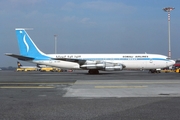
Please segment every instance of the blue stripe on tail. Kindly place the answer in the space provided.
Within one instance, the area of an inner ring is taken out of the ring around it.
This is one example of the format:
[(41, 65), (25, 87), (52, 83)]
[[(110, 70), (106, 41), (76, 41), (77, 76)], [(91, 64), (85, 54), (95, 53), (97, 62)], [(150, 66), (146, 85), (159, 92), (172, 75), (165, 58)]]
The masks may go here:
[(16, 33), (18, 41), (19, 48), (20, 52), (21, 55), (29, 57), (33, 57), (33, 58), (41, 60), (39, 59), (49, 59), (48, 55), (47, 57), (45, 53), (41, 52), (29, 36), (24, 29), (16, 29)]

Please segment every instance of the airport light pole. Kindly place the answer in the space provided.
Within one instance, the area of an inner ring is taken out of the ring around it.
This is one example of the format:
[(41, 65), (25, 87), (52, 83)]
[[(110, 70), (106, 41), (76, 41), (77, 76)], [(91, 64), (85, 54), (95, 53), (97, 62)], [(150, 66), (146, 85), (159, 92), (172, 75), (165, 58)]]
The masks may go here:
[(168, 12), (168, 40), (169, 46), (168, 57), (171, 58), (171, 47), (170, 34), (170, 12), (176, 8), (172, 7), (167, 7), (162, 9), (166, 12)]
[(57, 35), (54, 35), (55, 43), (55, 54), (57, 54)]

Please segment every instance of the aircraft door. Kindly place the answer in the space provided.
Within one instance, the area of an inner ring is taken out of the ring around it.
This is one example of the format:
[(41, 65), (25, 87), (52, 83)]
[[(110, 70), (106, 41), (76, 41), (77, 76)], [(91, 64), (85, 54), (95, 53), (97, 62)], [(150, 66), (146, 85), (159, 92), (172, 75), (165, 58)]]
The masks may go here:
[(166, 60), (166, 67), (168, 67), (168, 62)]
[(152, 63), (153, 63), (153, 61), (151, 57), (149, 62)]
[(147, 67), (152, 68), (153, 68), (157, 65), (156, 62), (153, 61), (153, 58), (150, 58), (149, 62), (149, 66)]

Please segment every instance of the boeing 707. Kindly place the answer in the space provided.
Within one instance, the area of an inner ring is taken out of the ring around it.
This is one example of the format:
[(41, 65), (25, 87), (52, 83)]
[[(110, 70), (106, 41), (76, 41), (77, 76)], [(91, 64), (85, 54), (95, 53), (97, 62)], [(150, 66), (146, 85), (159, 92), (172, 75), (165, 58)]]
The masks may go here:
[(171, 66), (176, 63), (175, 62), (175, 61), (168, 58), (167, 56), (158, 54), (146, 54), (148, 53), (142, 54), (46, 54), (39, 49), (35, 44), (31, 38), (30, 38), (25, 29), (21, 28), (15, 28), (20, 52), (20, 55), (10, 53), (6, 53), (5, 55), (17, 58), (17, 59), (37, 64), (41, 64), (49, 66), (62, 68), (67, 69), (79, 69), (88, 70), (89, 75), (90, 74), (98, 74), (100, 70), (101, 71), (120, 71), (126, 69), (138, 69), (149, 70), (152, 72), (156, 72), (158, 68), (159, 69)]

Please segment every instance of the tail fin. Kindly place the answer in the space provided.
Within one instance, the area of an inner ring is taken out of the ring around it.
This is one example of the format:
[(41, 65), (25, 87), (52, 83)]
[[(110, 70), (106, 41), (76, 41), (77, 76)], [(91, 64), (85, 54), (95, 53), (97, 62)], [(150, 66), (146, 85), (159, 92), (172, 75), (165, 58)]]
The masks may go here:
[(16, 30), (16, 34), (17, 36), (18, 42), (20, 53), (22, 56), (33, 57), (31, 58), (40, 59), (47, 59), (50, 57), (46, 56), (47, 55), (38, 49), (38, 48), (26, 32), (25, 29), (21, 28), (17, 28)]

